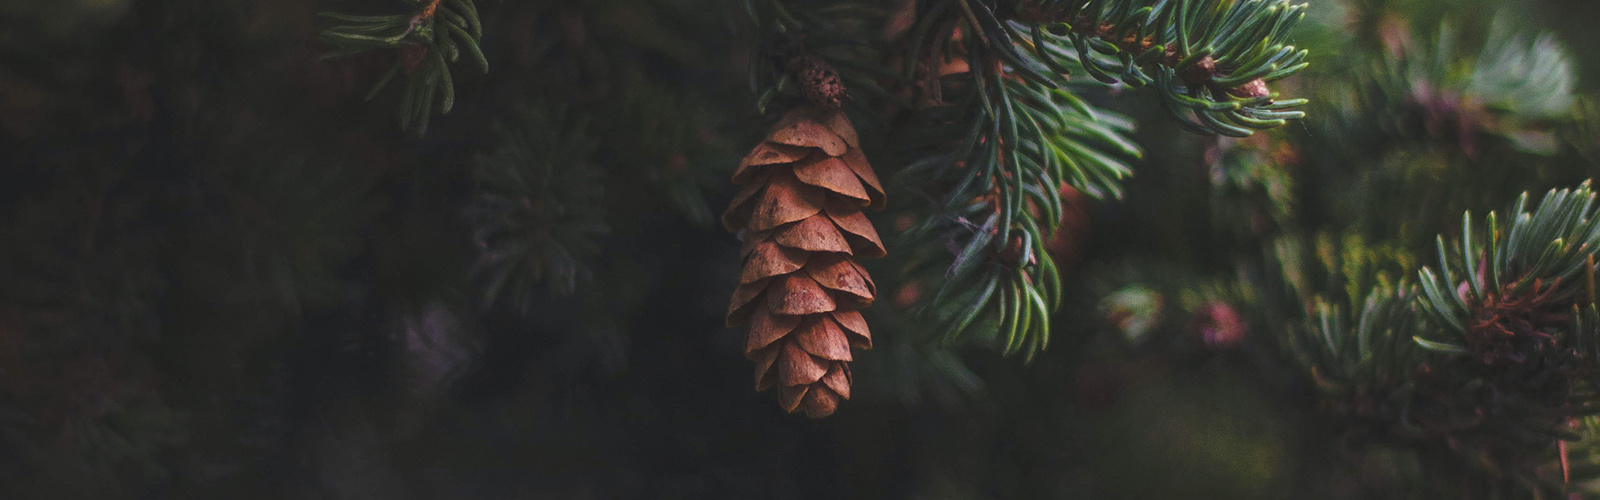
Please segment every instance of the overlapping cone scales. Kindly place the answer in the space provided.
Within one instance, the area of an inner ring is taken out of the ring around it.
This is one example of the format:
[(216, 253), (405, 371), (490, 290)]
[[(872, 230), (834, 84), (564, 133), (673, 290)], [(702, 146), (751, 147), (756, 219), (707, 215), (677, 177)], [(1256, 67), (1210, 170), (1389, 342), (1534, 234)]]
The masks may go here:
[(804, 321), (804, 325), (795, 330), (794, 334), (796, 342), (790, 345), (797, 345), (806, 353), (821, 359), (836, 361), (852, 361), (850, 345), (843, 330), (827, 315), (813, 315)]
[(785, 247), (794, 248), (811, 252), (851, 252), (851, 246), (834, 222), (824, 214), (819, 213), (774, 232), (772, 236), (775, 242)]
[(803, 411), (813, 419), (831, 414), (841, 400), (850, 398), (852, 348), (871, 349), (872, 341), (867, 324), (859, 309), (869, 306), (876, 297), (875, 283), (855, 259), (884, 256), (883, 241), (861, 210), (884, 205), (883, 187), (860, 150), (855, 130), (843, 115), (802, 108), (788, 113), (740, 164), (732, 179), (742, 187), (721, 219), (725, 227), (743, 237), (743, 269), (728, 310), (728, 326), (749, 326), (744, 352), (756, 364), (755, 383), (757, 391), (777, 387), (781, 406), (788, 411)]
[(832, 157), (814, 153), (810, 157), (795, 164), (794, 172), (799, 181), (812, 186), (820, 187), (832, 192), (863, 203), (870, 203), (871, 199), (863, 182), (846, 163), (842, 158)]
[(869, 306), (875, 297), (875, 285), (866, 271), (847, 256), (829, 255), (817, 255), (804, 268), (809, 277), (823, 287), (843, 294), (840, 299), (857, 301), (859, 307)]
[(785, 277), (766, 290), (766, 306), (773, 314), (798, 315), (805, 315), (825, 313), (838, 309), (838, 304), (831, 294), (812, 278), (796, 273)]

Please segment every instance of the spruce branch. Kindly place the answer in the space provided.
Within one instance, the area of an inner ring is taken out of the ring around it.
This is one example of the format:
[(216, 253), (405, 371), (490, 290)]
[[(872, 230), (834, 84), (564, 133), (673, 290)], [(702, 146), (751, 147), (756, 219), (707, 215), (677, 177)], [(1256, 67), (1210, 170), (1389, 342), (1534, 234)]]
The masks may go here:
[(323, 58), (347, 57), (376, 50), (394, 50), (395, 60), (366, 95), (365, 100), (371, 100), (403, 71), (408, 79), (400, 106), (400, 128), (424, 133), (435, 108), (441, 114), (450, 112), (455, 102), (454, 78), (449, 67), (465, 53), (474, 60), (483, 72), (488, 73), (489, 64), (480, 47), (483, 27), (473, 0), (394, 0), (408, 7), (405, 13), (378, 15), (358, 15), (325, 11), (318, 16), (332, 20), (333, 24), (321, 32), (321, 39), (335, 48)]
[[(1390, 429), (1403, 407), (1391, 397), (1398, 387), (1427, 368), (1421, 368), (1430, 358), (1430, 353), (1418, 347), (1411, 339), (1428, 327), (1415, 301), (1419, 289), (1414, 281), (1394, 277), (1408, 275), (1410, 257), (1398, 249), (1370, 244), (1358, 235), (1337, 236), (1327, 233), (1316, 235), (1314, 247), (1301, 251), (1291, 236), (1278, 241), (1277, 257), (1284, 267), (1285, 286), (1283, 303), (1299, 304), (1302, 309), (1286, 316), (1288, 327), (1282, 346), (1287, 357), (1298, 363), (1318, 390), (1318, 410), (1359, 423), (1364, 432)], [(1307, 269), (1298, 269), (1299, 262), (1310, 259)]]
[(1403, 281), (1398, 283), (1379, 282), (1370, 288), (1365, 296), (1350, 304), (1337, 303), (1321, 297), (1314, 298), (1302, 326), (1291, 329), (1285, 340), (1288, 352), (1309, 374), (1320, 394), (1319, 410), (1384, 428), (1389, 427), (1402, 412), (1403, 406), (1397, 406), (1390, 396), (1409, 378), (1418, 375), (1428, 356), (1410, 340), (1424, 327), (1413, 299), (1416, 294), (1415, 284)]
[(1593, 254), (1600, 245), (1600, 217), (1596, 217), (1594, 193), (1587, 182), (1575, 189), (1552, 190), (1537, 206), (1530, 207), (1526, 192), (1518, 199), (1502, 222), (1494, 211), (1485, 218), (1483, 230), (1474, 229), (1471, 213), (1464, 214), (1459, 246), (1447, 246), (1442, 236), (1438, 239), (1439, 267), (1424, 267), (1419, 273), (1426, 298), (1424, 310), (1441, 326), (1440, 337), (1418, 339), (1428, 349), (1454, 354), (1470, 353), (1490, 364), (1504, 361), (1503, 357), (1519, 355), (1505, 350), (1522, 348), (1521, 342), (1568, 344), (1551, 325), (1565, 326), (1570, 310), (1579, 304), (1593, 268)]
[(905, 167), (895, 179), (898, 185), (949, 189), (924, 193), (941, 201), (923, 221), (902, 235), (899, 246), (910, 249), (912, 275), (938, 285), (917, 311), (938, 324), (943, 342), (953, 341), (970, 329), (986, 334), (1004, 353), (1023, 352), (1029, 357), (1048, 346), (1050, 314), (1060, 305), (1062, 284), (1059, 271), (1046, 246), (1066, 212), (1059, 191), (1069, 185), (1096, 197), (1120, 195), (1120, 179), (1132, 172), (1125, 159), (1139, 157), (1139, 149), (1125, 136), (1132, 123), (1115, 114), (1090, 108), (1071, 92), (1021, 80), (998, 70), (972, 76), (979, 82), (955, 95), (967, 105), (929, 111), (951, 115), (935, 124), (971, 123), (968, 134), (955, 152), (947, 152), (936, 142), (930, 154)]
[(1556, 119), (1570, 116), (1575, 110), (1577, 69), (1565, 47), (1552, 34), (1541, 34), (1531, 40), (1516, 31), (1510, 23), (1502, 20), (1495, 23), (1483, 48), (1479, 53), (1466, 89), (1472, 95), (1480, 96), (1490, 108), (1532, 119)]
[[(1095, 197), (1120, 196), (1121, 179), (1132, 173), (1127, 161), (1141, 157), (1139, 148), (1126, 138), (1132, 124), (1084, 102), (1077, 92), (1121, 81), (1134, 86), (1157, 85), (1165, 104), (1191, 131), (1243, 136), (1299, 118), (1302, 100), (1278, 100), (1266, 85), (1303, 69), (1306, 52), (1283, 43), (1305, 9), (1280, 0), (1147, 2), (1131, 1), (1001, 2), (953, 0), (933, 3), (909, 31), (909, 75), (929, 90), (934, 106), (923, 110), (935, 124), (961, 134), (902, 169), (895, 181), (938, 200), (931, 212), (902, 238), (903, 245), (924, 247), (912, 269), (944, 271), (924, 278), (940, 284), (919, 309), (938, 324), (947, 342), (970, 329), (986, 332), (1007, 353), (1022, 350), (1030, 355), (1047, 345), (1049, 316), (1060, 299), (1058, 269), (1038, 242), (1049, 238), (1061, 216), (1060, 187), (1069, 186)], [(1068, 75), (1082, 72), (1097, 78), (1088, 84), (1070, 81)], [(950, 59), (963, 63), (949, 74), (940, 67)]]
[[(1139, 148), (1126, 136), (1133, 124), (1119, 115), (1092, 107), (1075, 92), (1102, 85), (1070, 83), (1042, 65), (1018, 64), (1007, 48), (1013, 48), (1010, 32), (978, 29), (994, 20), (992, 9), (983, 3), (963, 3), (941, 10), (930, 10), (929, 16), (945, 16), (944, 22), (928, 22), (945, 30), (914, 44), (933, 47), (934, 61), (961, 61), (959, 65), (920, 63), (931, 106), (918, 110), (926, 126), (913, 136), (922, 138), (905, 148), (916, 158), (898, 173), (894, 183), (934, 201), (899, 241), (911, 260), (909, 275), (923, 283), (936, 284), (915, 311), (937, 325), (941, 341), (953, 342), (969, 331), (977, 332), (1005, 353), (1022, 352), (1029, 358), (1048, 345), (1050, 316), (1061, 301), (1060, 271), (1043, 244), (1051, 239), (1065, 212), (1060, 192), (1066, 186), (1097, 198), (1121, 195), (1121, 179), (1132, 173), (1128, 161), (1141, 155)], [(972, 30), (957, 29), (964, 22)]]
[(1287, 0), (1025, 0), (1014, 6), (1014, 19), (992, 29), (1024, 42), (1029, 50), (1000, 49), (1012, 62), (1031, 68), (1059, 68), (1078, 63), (1091, 77), (1108, 84), (1121, 82), (1136, 87), (1155, 86), (1165, 107), (1190, 131), (1242, 137), (1303, 117), (1303, 113), (1293, 109), (1308, 102), (1303, 99), (1280, 100), (1268, 85), (1305, 69), (1307, 52), (1286, 43), (1291, 30), (1304, 16), (1305, 4), (1293, 5)]
[(1572, 491), (1569, 444), (1584, 439), (1575, 422), (1600, 411), (1596, 390), (1600, 385), (1600, 314), (1595, 298), (1595, 254), (1600, 235), (1594, 192), (1586, 182), (1575, 189), (1552, 190), (1536, 205), (1521, 195), (1503, 220), (1491, 211), (1480, 226), (1470, 213), (1465, 214), (1460, 242), (1449, 244), (1438, 238), (1438, 264), (1418, 270), (1419, 284), (1388, 285), (1380, 279), (1361, 304), (1352, 297), (1348, 308), (1362, 311), (1352, 316), (1343, 305), (1316, 299), (1304, 328), (1292, 330), (1285, 340), (1289, 350), (1322, 390), (1318, 399), (1321, 410), (1348, 420), (1348, 433), (1410, 448), (1434, 470), (1454, 470), (1507, 494)]

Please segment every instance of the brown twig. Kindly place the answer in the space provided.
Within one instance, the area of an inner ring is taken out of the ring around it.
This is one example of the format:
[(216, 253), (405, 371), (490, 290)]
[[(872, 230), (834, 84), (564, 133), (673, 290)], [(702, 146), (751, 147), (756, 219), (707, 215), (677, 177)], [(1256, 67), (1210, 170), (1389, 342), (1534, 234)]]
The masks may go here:
[(837, 111), (851, 99), (837, 71), (825, 61), (805, 50), (799, 40), (786, 39), (775, 42), (770, 51), (775, 64), (788, 73), (794, 80), (804, 98), (813, 105), (827, 112)]
[(429, 0), (429, 1), (418, 15), (413, 18), (412, 24), (416, 25), (425, 20), (432, 18), (436, 13), (440, 0)]

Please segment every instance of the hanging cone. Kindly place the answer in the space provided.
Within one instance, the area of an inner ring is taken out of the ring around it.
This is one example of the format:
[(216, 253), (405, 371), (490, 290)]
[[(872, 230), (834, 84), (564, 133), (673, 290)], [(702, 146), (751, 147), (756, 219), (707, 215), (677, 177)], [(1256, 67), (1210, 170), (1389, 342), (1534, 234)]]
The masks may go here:
[(871, 349), (872, 343), (868, 325), (858, 309), (871, 305), (877, 292), (871, 278), (855, 259), (884, 256), (883, 242), (861, 209), (883, 207), (883, 187), (859, 148), (857, 133), (844, 115), (807, 106), (790, 111), (741, 162), (732, 180), (743, 187), (722, 218), (725, 228), (743, 237), (743, 270), (726, 318), (729, 326), (749, 325), (744, 352), (756, 364), (755, 383), (757, 390), (778, 389), (780, 404), (787, 412), (803, 411), (810, 418), (830, 415), (841, 401), (850, 398), (852, 348)]

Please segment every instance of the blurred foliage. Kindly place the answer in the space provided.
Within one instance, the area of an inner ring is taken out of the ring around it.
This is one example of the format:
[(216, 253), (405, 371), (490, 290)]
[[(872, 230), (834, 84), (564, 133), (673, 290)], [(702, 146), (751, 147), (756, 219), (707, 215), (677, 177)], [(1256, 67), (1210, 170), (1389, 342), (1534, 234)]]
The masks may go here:
[(588, 136), (588, 119), (574, 116), (564, 108), (522, 110), (511, 124), (504, 124), (496, 130), (497, 145), (475, 159), (473, 178), (480, 190), (468, 212), (475, 222), (474, 241), (482, 253), (478, 266), (487, 281), (483, 303), (492, 305), (504, 294), (512, 295), (511, 303), (524, 310), (533, 298), (529, 295), (542, 281), (553, 294), (572, 294), (579, 281), (592, 277), (581, 261), (599, 250), (596, 238), (609, 230), (604, 223), (603, 191), (589, 158), (594, 154), (598, 142)]

